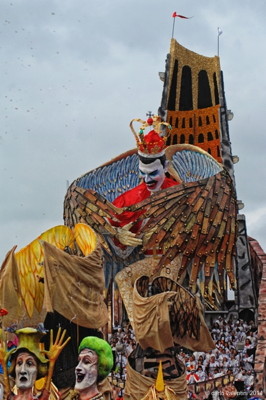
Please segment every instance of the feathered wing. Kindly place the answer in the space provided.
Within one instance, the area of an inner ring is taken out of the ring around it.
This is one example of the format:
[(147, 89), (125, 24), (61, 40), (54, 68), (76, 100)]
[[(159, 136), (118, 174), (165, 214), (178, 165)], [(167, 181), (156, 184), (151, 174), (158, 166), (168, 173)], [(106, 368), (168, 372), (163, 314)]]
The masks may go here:
[(38, 312), (41, 312), (43, 303), (44, 290), (43, 279), (43, 251), (41, 241), (46, 241), (53, 244), (62, 249), (73, 246), (74, 238), (72, 231), (68, 228), (64, 226), (58, 226), (50, 229), (42, 234), (25, 247), (16, 253), (15, 256), (20, 280), (21, 290), (21, 295), (24, 305), (29, 317), (33, 316), (34, 306)]
[[(101, 213), (97, 221), (96, 215), (97, 211), (102, 209), (102, 204), (97, 205), (93, 194), (100, 195), (101, 203), (111, 202), (122, 193), (136, 186), (139, 182), (138, 157), (136, 153), (136, 148), (120, 155), (109, 162), (91, 171), (76, 179), (69, 187), (66, 194), (64, 204), (64, 221), (67, 226), (72, 227), (79, 222), (84, 222), (88, 223), (96, 230), (105, 223), (100, 217), (106, 215)], [(86, 206), (88, 209), (88, 213), (92, 215), (92, 219), (87, 217), (87, 213), (84, 207), (85, 205), (81, 195), (85, 193), (91, 193), (91, 208), (89, 211), (89, 196), (86, 201)], [(108, 232), (108, 226), (105, 227)]]
[[(223, 292), (225, 285), (225, 270), (233, 288), (235, 284), (233, 260), (236, 238), (236, 217), (237, 209), (235, 196), (230, 176), (223, 170), (215, 175), (195, 182), (188, 182), (166, 189), (154, 194), (145, 200), (126, 209), (131, 211), (146, 210), (138, 220), (145, 220), (146, 223), (142, 229), (144, 243), (143, 251), (158, 248), (163, 253), (158, 263), (158, 269), (171, 262), (178, 254), (182, 253), (182, 266), (179, 273), (180, 277), (187, 268), (191, 267), (189, 287), (194, 289), (198, 277), (203, 270), (204, 284), (202, 290), (207, 298), (213, 291), (213, 276), (218, 276), (218, 291)], [(117, 215), (125, 210), (117, 208), (97, 193), (79, 188), (75, 188), (76, 213), (81, 216), (81, 220), (90, 225), (101, 234), (104, 241), (104, 233), (115, 236), (115, 229), (108, 223), (108, 218), (115, 219)]]
[(210, 177), (222, 171), (223, 169), (222, 165), (215, 160), (211, 155), (199, 147), (187, 144), (170, 145), (166, 150), (166, 157), (170, 162), (170, 166), (169, 171), (178, 181), (185, 182), (194, 182), (206, 178)]
[(123, 212), (124, 210), (116, 207), (101, 195), (93, 190), (81, 188), (77, 186), (73, 186), (71, 190), (71, 195), (68, 200), (68, 204), (72, 211), (73, 220), (82, 224), (86, 224), (94, 230), (98, 235), (98, 237), (102, 245), (109, 254), (111, 252), (106, 240), (106, 235), (109, 237), (114, 237), (117, 232), (114, 227), (110, 224), (109, 220), (116, 220), (116, 216)]
[[(29, 244), (14, 254), (14, 248), (8, 256), (7, 261), (2, 265), (6, 267), (1, 271), (0, 280), (2, 287), (2, 307), (14, 309), (13, 303), (18, 304), (18, 308), (16, 321), (20, 319), (26, 313), (30, 319), (37, 313), (41, 313), (43, 307), (44, 291), (44, 283), (43, 285), (44, 274), (43, 267), (44, 255), (42, 242), (47, 242), (62, 250), (72, 253), (76, 253), (78, 248), (84, 256), (88, 256), (96, 247), (96, 235), (88, 225), (82, 224), (78, 224), (72, 229), (62, 225), (54, 227), (44, 232)], [(10, 291), (10, 285), (8, 281), (10, 274), (12, 275), (12, 291)], [(9, 298), (12, 302), (4, 300)], [(20, 308), (23, 303), (24, 307)]]
[(139, 175), (137, 149), (134, 149), (122, 154), (101, 166), (88, 172), (74, 181), (69, 187), (66, 194), (64, 202), (64, 221), (66, 225), (72, 228), (76, 223), (84, 223), (89, 225), (96, 231), (99, 236), (100, 241), (107, 253), (105, 258), (106, 266), (105, 270), (107, 286), (111, 277), (108, 271), (117, 271), (121, 269), (121, 260), (130, 257), (133, 263), (135, 256), (132, 247), (122, 250), (114, 246), (114, 242), (109, 239), (115, 236), (117, 232), (107, 220), (116, 220), (115, 215), (121, 212), (110, 203), (121, 194), (139, 184)]
[(96, 249), (97, 245), (97, 236), (93, 229), (89, 226), (87, 224), (79, 223), (73, 227), (72, 231), (74, 235), (75, 245), (76, 243), (76, 249), (75, 253), (78, 253), (78, 249), (81, 251), (82, 255), (86, 257), (88, 256)]

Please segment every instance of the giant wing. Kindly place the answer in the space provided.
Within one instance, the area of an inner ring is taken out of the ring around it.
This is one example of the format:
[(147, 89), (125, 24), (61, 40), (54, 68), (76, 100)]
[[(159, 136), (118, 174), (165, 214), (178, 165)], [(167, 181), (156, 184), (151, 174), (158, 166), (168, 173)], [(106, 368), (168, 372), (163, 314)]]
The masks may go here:
[(67, 247), (71, 248), (73, 244), (74, 240), (72, 231), (63, 226), (56, 226), (43, 233), (30, 243), (15, 254), (15, 258), (17, 265), (18, 273), (20, 278), (21, 294), (22, 299), (27, 312), (30, 317), (33, 315), (34, 307), (36, 307), (37, 311), (41, 313), (44, 293), (44, 286), (42, 282), (43, 276), (43, 252), (41, 242), (41, 240), (47, 241), (54, 244), (60, 248), (63, 249)]
[(142, 255), (138, 248), (131, 247), (123, 248), (117, 246), (112, 239), (117, 233), (115, 229), (109, 222), (110, 219), (116, 221), (116, 215), (124, 211), (115, 207), (111, 202), (121, 194), (139, 184), (139, 174), (137, 150), (133, 149), (124, 153), (107, 163), (85, 174), (73, 182), (69, 187), (66, 194), (64, 204), (64, 221), (67, 226), (72, 227), (79, 222), (89, 224), (97, 233), (102, 245), (105, 250), (104, 258), (106, 286), (108, 286), (115, 273), (120, 271), (126, 258), (127, 263), (131, 263), (139, 259)]
[(44, 274), (43, 267), (44, 255), (42, 242), (47, 242), (62, 250), (75, 254), (77, 250), (85, 256), (89, 255), (96, 248), (96, 235), (88, 225), (78, 224), (72, 229), (62, 225), (53, 227), (39, 235), (36, 239), (17, 252), (13, 250), (7, 256), (0, 273), (1, 303), (1, 307), (12, 310), (13, 322), (18, 321), (26, 316), (30, 319), (37, 317), (42, 311), (44, 295), (44, 286), (43, 282)]
[(235, 286), (233, 258), (236, 240), (236, 218), (237, 212), (236, 197), (231, 178), (224, 168), (207, 153), (193, 146), (187, 145), (180, 146), (176, 145), (168, 149), (173, 168), (172, 173), (182, 179), (183, 183), (161, 191), (154, 194), (142, 202), (130, 207), (131, 212), (145, 209), (145, 213), (138, 219), (147, 221), (143, 228), (144, 236), (144, 250), (158, 248), (163, 253), (158, 263), (158, 270), (172, 261), (178, 254), (182, 253), (182, 265), (178, 275), (181, 276), (186, 269), (190, 268), (189, 279), (189, 287), (194, 290), (197, 279), (201, 273), (204, 280), (204, 295), (208, 297), (208, 291), (212, 291), (213, 277), (218, 274), (219, 290), (223, 291), (225, 284), (225, 270), (230, 280), (231, 286)]
[(188, 144), (181, 144), (179, 145), (173, 145), (169, 146), (166, 150), (166, 157), (170, 162), (170, 166), (169, 171), (172, 176), (176, 177), (178, 181), (185, 182), (193, 182), (197, 181), (201, 179), (208, 178), (222, 171), (223, 169), (222, 165), (215, 160), (211, 155), (199, 147)]
[[(87, 213), (82, 213), (80, 205), (81, 195), (86, 192), (96, 193), (100, 195), (101, 203), (106, 202), (111, 202), (122, 193), (138, 185), (139, 181), (138, 160), (136, 149), (134, 149), (122, 154), (109, 162), (85, 174), (73, 182), (68, 189), (65, 197), (64, 206), (64, 221), (67, 226), (72, 227), (79, 222), (84, 222), (88, 223), (97, 230), (97, 227), (104, 222), (100, 218), (97, 222), (96, 215), (94, 220), (88, 219)], [(99, 204), (99, 208), (91, 206), (91, 211), (97, 213), (99, 209), (101, 209), (102, 204)], [(95, 204), (95, 200), (92, 194), (91, 200), (91, 204)], [(108, 230), (107, 226), (104, 227)]]

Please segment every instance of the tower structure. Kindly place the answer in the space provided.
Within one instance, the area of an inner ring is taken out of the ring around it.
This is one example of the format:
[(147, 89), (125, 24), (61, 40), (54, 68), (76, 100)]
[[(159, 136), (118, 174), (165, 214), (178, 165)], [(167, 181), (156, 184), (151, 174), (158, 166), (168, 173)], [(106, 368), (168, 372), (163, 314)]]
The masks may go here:
[[(178, 144), (192, 144), (201, 148), (209, 153), (228, 170), (235, 186), (234, 169), (234, 161), (238, 159), (232, 155), (228, 122), (233, 114), (227, 108), (224, 88), (223, 75), (220, 65), (220, 60), (218, 56), (208, 57), (198, 54), (180, 45), (175, 39), (171, 39), (170, 52), (167, 56), (165, 73), (160, 73), (160, 77), (164, 83), (161, 104), (159, 111), (160, 116), (172, 126), (168, 139), (167, 145)], [(252, 265), (244, 215), (238, 215), (238, 230), (237, 253), (235, 259), (237, 282), (237, 289), (233, 308), (239, 315), (245, 315), (246, 310), (252, 310), (255, 317), (258, 303), (258, 298)], [(243, 204), (238, 200), (239, 206)]]
[(171, 134), (168, 139), (168, 144), (181, 144), (186, 143), (196, 145), (209, 153), (220, 162), (222, 161), (221, 152), (220, 120), (219, 116), (220, 102), (219, 90), (220, 84), (220, 68), (219, 57), (206, 57), (195, 53), (187, 49), (172, 39), (171, 41), (170, 54), (167, 64), (167, 69), (164, 89), (162, 103), (160, 111), (167, 114), (167, 120), (172, 126)]

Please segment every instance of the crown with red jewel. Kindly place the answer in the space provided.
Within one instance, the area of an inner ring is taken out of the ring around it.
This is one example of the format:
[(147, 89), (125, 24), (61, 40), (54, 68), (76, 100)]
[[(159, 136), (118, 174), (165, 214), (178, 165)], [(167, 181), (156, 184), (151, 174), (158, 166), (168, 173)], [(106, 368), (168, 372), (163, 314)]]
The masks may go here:
[[(144, 157), (152, 158), (157, 157), (164, 155), (168, 133), (164, 132), (166, 126), (170, 131), (171, 125), (166, 122), (163, 122), (158, 115), (152, 115), (150, 111), (147, 115), (148, 119), (145, 121), (141, 119), (133, 119), (130, 123), (130, 127), (135, 137), (138, 150), (138, 154)], [(141, 124), (138, 133), (134, 130), (133, 123), (137, 122)], [(144, 132), (147, 127), (150, 127), (150, 131), (145, 136)]]

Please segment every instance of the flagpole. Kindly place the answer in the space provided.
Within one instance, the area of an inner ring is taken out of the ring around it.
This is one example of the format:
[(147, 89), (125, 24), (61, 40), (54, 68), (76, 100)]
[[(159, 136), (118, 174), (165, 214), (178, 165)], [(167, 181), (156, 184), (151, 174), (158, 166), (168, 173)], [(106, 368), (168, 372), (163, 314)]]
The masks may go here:
[(172, 40), (174, 36), (175, 20), (175, 17), (173, 17), (173, 21), (172, 34)]
[(219, 26), (217, 29), (217, 54), (219, 58), (219, 47), (220, 35), (222, 34), (222, 30), (220, 28)]

